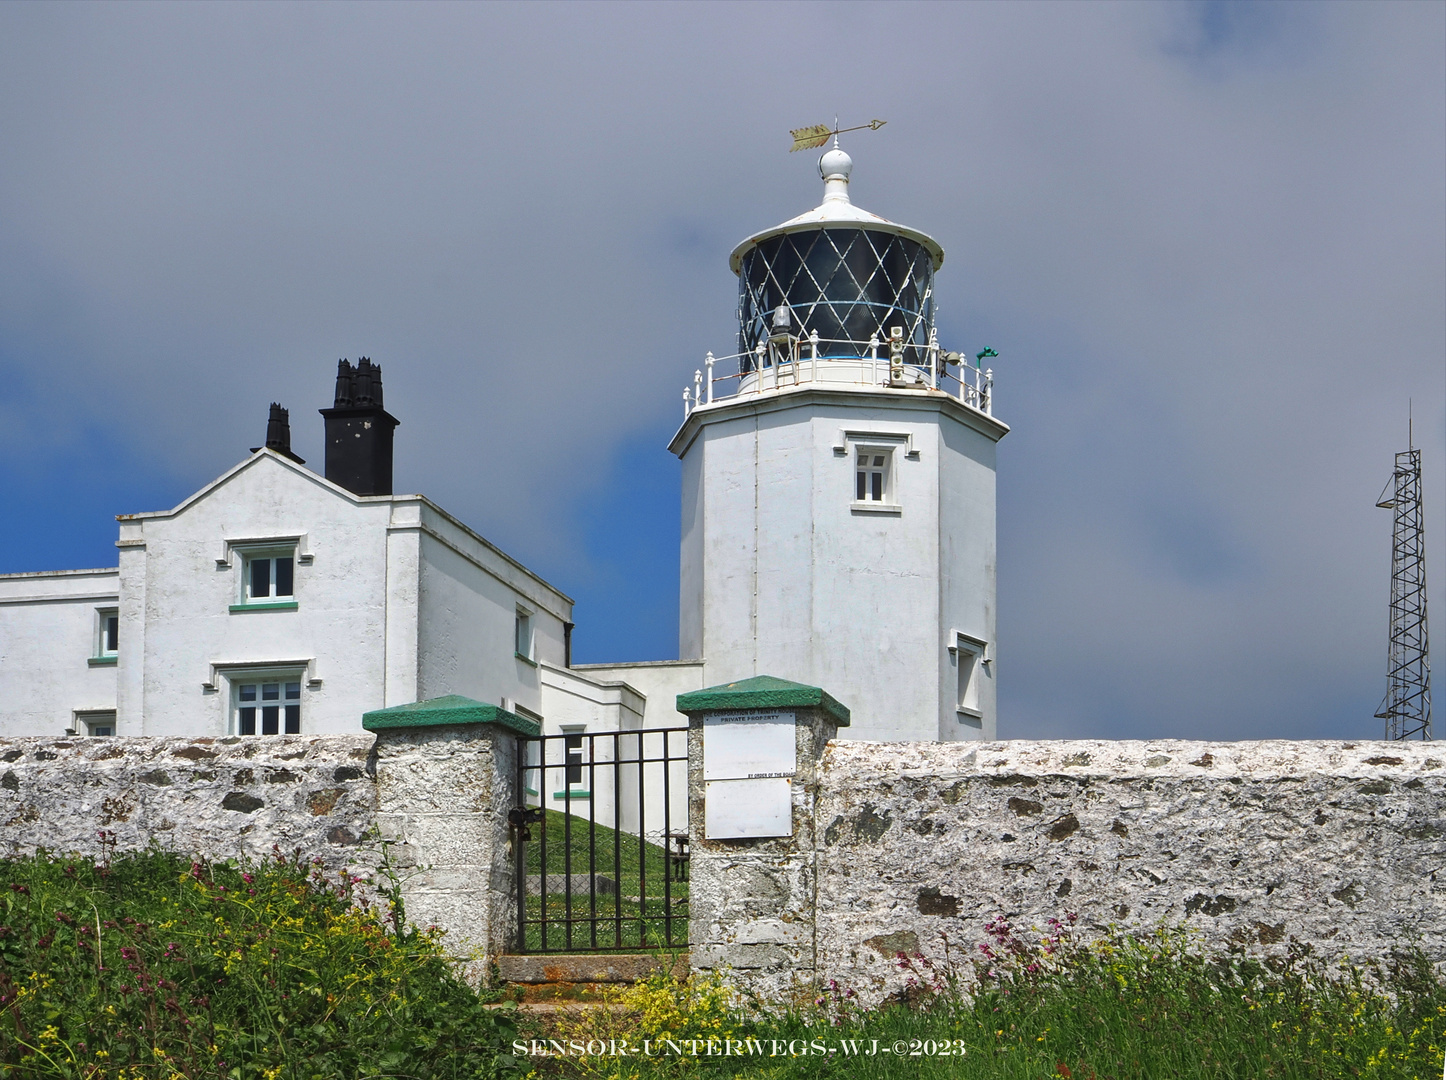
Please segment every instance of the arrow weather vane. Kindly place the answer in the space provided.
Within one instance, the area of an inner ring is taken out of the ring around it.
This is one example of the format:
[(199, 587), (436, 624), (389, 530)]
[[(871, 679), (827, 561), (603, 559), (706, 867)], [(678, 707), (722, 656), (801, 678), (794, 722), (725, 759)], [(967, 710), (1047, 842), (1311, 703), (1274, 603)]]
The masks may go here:
[(874, 119), (866, 124), (848, 128), (839, 128), (836, 121), (834, 125), (821, 124), (792, 130), (790, 133), (794, 140), (790, 152), (816, 148), (824, 146), (830, 137), (835, 137), (842, 133), (863, 130), (877, 130), (886, 124), (886, 120)]

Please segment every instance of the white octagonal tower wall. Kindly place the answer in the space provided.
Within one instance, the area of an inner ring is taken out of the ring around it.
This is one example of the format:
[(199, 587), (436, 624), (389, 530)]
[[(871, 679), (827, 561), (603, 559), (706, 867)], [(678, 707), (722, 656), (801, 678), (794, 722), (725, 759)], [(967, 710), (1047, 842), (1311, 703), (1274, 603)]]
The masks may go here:
[[(802, 390), (699, 409), (680, 433), (684, 475), (680, 647), (685, 655), (702, 656), (709, 685), (766, 674), (824, 687), (854, 712), (843, 737), (893, 742), (991, 738), (996, 734), (992, 669), (995, 607), (994, 432), (960, 421), (961, 407), (937, 394)], [(854, 497), (858, 454), (879, 449), (889, 458), (891, 499), (877, 506), (861, 506)], [(976, 696), (971, 712), (958, 711), (958, 649), (950, 649), (960, 631), (981, 643), (991, 663), (978, 665)]]

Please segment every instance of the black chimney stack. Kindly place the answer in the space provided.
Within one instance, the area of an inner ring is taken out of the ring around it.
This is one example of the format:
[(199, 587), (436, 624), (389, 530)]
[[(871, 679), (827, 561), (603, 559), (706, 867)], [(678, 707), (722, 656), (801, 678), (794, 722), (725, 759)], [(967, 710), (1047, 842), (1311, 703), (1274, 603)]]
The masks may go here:
[(339, 361), (334, 408), (319, 410), (325, 421), (325, 477), (358, 495), (392, 495), (393, 433), (399, 422), (383, 409), (381, 368), (362, 356), (354, 367), (345, 359)]
[[(266, 448), (274, 450), (300, 464), (304, 464), (304, 460), (293, 453), (290, 446), (289, 412), (279, 404), (273, 402), (270, 407), (265, 444)], [(251, 452), (255, 454), (260, 448), (251, 448)]]

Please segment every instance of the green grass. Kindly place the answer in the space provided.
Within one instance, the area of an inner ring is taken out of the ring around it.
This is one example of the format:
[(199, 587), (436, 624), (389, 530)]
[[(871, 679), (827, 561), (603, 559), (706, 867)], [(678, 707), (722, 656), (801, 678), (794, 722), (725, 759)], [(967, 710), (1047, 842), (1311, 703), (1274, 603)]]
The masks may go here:
[(213, 1078), (217, 1080), (310, 1080), (314, 1077), (487, 1078), (516, 1071), (517, 1063), (505, 1052), (515, 1031), (512, 1011), (488, 1009), (443, 956), (437, 936), (406, 926), (403, 910), (390, 903), (368, 910), (359, 905), (353, 878), (326, 880), (312, 864), (278, 858), (261, 865), (194, 864), (167, 853), (147, 852), (94, 864), (90, 859), (41, 856), (0, 861), (0, 1076), (110, 1080)]
[(1269, 962), (1239, 954), (1210, 954), (1180, 929), (1139, 937), (1117, 934), (1090, 945), (1075, 942), (1064, 928), (1035, 936), (995, 923), (996, 938), (970, 962), (948, 964), (911, 956), (893, 961), (906, 985), (890, 1002), (865, 1010), (847, 988), (831, 986), (790, 1004), (744, 1000), (716, 981), (655, 978), (619, 995), (629, 1013), (598, 1010), (562, 1023), (569, 1039), (650, 1040), (654, 1056), (531, 1059), (540, 1074), (649, 1078), (682, 1075), (774, 1078), (956, 1078), (960, 1080), (1286, 1080), (1430, 1078), (1441, 1076), (1446, 1035), (1446, 985), (1420, 954), (1404, 955), (1372, 968), (1325, 966), (1303, 952)]
[[(688, 883), (676, 879), (677, 872), (666, 848), (627, 833), (548, 809), (543, 822), (532, 825), (524, 859), (528, 876), (540, 876), (544, 861), (542, 840), (546, 836), (547, 898), (539, 894), (542, 881), (533, 881), (526, 902), (525, 948), (530, 951), (588, 951), (594, 948), (646, 952), (682, 947), (687, 945)], [(589, 865), (596, 874), (617, 884), (617, 893), (574, 890), (570, 900), (562, 890), (569, 868), (574, 879), (586, 875)], [(596, 926), (596, 946), (592, 918), (606, 920)], [(571, 920), (572, 938), (567, 936)]]

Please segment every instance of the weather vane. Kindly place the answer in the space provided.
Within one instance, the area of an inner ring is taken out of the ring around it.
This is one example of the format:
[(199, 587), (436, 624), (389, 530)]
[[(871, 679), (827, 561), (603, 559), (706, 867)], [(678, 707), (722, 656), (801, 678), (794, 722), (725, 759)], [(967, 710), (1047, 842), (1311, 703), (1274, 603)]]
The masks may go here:
[(790, 152), (817, 148), (825, 145), (829, 138), (847, 132), (863, 130), (877, 130), (886, 124), (886, 120), (874, 119), (866, 124), (848, 128), (839, 128), (836, 120), (834, 125), (819, 124), (790, 131), (794, 141)]

